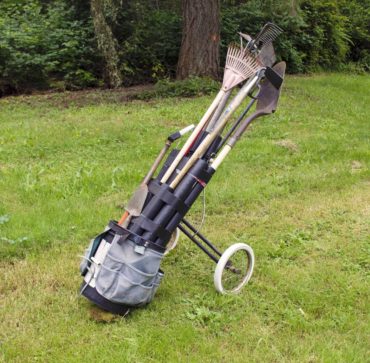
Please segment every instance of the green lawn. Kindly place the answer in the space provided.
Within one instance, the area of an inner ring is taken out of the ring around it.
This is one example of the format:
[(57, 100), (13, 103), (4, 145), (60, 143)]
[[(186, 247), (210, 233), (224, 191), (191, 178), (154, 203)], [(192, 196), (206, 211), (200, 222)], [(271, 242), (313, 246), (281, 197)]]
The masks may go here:
[[(211, 101), (210, 96), (191, 99), (166, 99), (158, 101), (122, 103), (98, 93), (88, 95), (68, 94), (6, 98), (0, 101), (0, 360), (7, 362), (364, 362), (369, 360), (370, 310), (369, 281), (370, 249), (370, 76), (333, 75), (287, 78), (277, 114), (257, 121), (219, 169), (206, 190), (207, 216), (202, 231), (217, 245), (224, 249), (234, 242), (248, 242), (256, 253), (256, 268), (251, 281), (238, 296), (219, 296), (213, 288), (213, 263), (183, 236), (179, 245), (162, 263), (166, 275), (153, 301), (148, 307), (134, 311), (128, 318), (115, 318), (99, 314), (86, 300), (77, 296), (80, 283), (78, 268), (80, 257), (90, 238), (102, 231), (108, 220), (120, 218), (122, 207), (147, 170), (169, 133), (198, 120)], [(201, 221), (202, 204), (197, 202), (188, 217), (197, 225)]]

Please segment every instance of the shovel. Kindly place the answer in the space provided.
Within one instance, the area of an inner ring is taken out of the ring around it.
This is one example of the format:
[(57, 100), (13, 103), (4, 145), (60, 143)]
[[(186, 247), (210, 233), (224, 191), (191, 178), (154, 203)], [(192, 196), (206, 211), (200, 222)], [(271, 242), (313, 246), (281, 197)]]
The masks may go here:
[(245, 51), (231, 44), (228, 49), (222, 86), (216, 97), (180, 151), (162, 178), (160, 183), (166, 183), (184, 156), (190, 149), (210, 120), (213, 114), (221, 112), (230, 94), (232, 89), (253, 75), (259, 67), (259, 63), (254, 59), (245, 57)]
[(170, 147), (172, 143), (188, 132), (194, 129), (194, 125), (190, 125), (181, 130), (170, 135), (167, 139), (164, 146), (158, 155), (146, 176), (144, 178), (140, 185), (136, 190), (127, 205), (126, 210), (119, 221), (118, 224), (124, 227), (127, 227), (132, 217), (135, 217), (140, 215), (144, 205), (146, 199), (148, 194), (148, 184), (165, 155)]
[(271, 68), (267, 68), (265, 72), (266, 79), (264, 81), (261, 85), (259, 93), (255, 112), (245, 119), (224, 146), (211, 165), (212, 169), (216, 170), (223, 160), (243, 134), (252, 121), (262, 116), (275, 112), (281, 91), (281, 87), (284, 77), (286, 66), (285, 62), (280, 62)]
[[(256, 61), (256, 67), (254, 76), (250, 78), (246, 84), (241, 88), (237, 94), (231, 101), (228, 106), (224, 111), (212, 132), (207, 135), (206, 136), (180, 171), (170, 185), (171, 189), (175, 189), (178, 184), (187, 173), (194, 164), (207, 150), (211, 144), (224, 128), (227, 122), (235, 111), (240, 105), (247, 95), (253, 89), (260, 77), (259, 74), (263, 69), (262, 65), (257, 65)], [(250, 57), (248, 58), (254, 60), (254, 58)]]

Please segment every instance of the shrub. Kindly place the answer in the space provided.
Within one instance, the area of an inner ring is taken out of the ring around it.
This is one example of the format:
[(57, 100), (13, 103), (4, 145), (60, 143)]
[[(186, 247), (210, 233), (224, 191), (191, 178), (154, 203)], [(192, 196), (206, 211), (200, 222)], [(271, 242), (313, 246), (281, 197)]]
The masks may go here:
[(118, 41), (120, 48), (121, 69), (125, 85), (129, 85), (147, 82), (155, 82), (161, 79), (174, 76), (176, 72), (176, 68), (181, 41), (181, 18), (176, 12), (169, 10), (156, 8), (148, 2), (135, 2), (129, 3), (123, 7), (117, 16), (116, 23), (113, 23), (113, 29)]
[[(90, 13), (90, 3), (84, 0), (0, 0), (0, 94), (46, 88), (75, 89), (96, 86), (101, 83), (104, 66), (96, 45)], [(362, 72), (370, 70), (370, 6), (367, 0), (305, 0), (297, 1), (275, 0), (223, 0), (221, 11), (221, 61), (225, 59), (228, 43), (238, 40), (238, 30), (255, 36), (266, 21), (273, 21), (285, 31), (274, 43), (278, 58), (286, 60), (289, 73), (295, 73), (319, 70), (340, 70)], [(196, 92), (197, 86), (191, 91), (191, 84), (198, 82), (192, 78), (187, 85), (178, 85), (166, 80), (174, 77), (181, 43), (181, 20), (180, 1), (114, 0), (104, 0), (105, 15), (117, 40), (120, 69), (125, 86), (164, 80), (156, 85), (156, 94), (166, 93), (184, 95)]]
[[(267, 21), (273, 21), (285, 31), (276, 41), (276, 47), (277, 55), (288, 62), (288, 71), (292, 73), (310, 71), (318, 69), (339, 69), (347, 60), (351, 42), (349, 27), (349, 19), (344, 11), (345, 7), (340, 6), (339, 1), (304, 0), (295, 6), (296, 2), (251, 0), (246, 3), (234, 5), (227, 4), (222, 11), (222, 35), (224, 39), (222, 43), (224, 54), (227, 45), (235, 36), (235, 32), (244, 31), (252, 35), (256, 35), (260, 27)], [(361, 29), (366, 29), (365, 25), (361, 23)], [(356, 1), (352, 0), (360, 7)]]
[(96, 84), (96, 79), (92, 72), (95, 57), (93, 45), (91, 41), (92, 36), (91, 32), (84, 22), (73, 20), (73, 8), (67, 8), (63, 1), (54, 1), (52, 5), (45, 7), (37, 0), (31, 0), (23, 2), (15, 2), (6, 1), (0, 4), (0, 72), (1, 76), (0, 93), (38, 88), (45, 88), (49, 86), (51, 79), (64, 80), (66, 88), (78, 86), (83, 87)]
[(348, 19), (344, 16), (340, 14), (337, 4), (332, 1), (311, 0), (307, 1), (303, 1), (301, 5), (303, 16), (306, 26), (304, 29), (310, 40), (306, 46), (306, 57), (305, 64), (308, 69), (316, 70), (317, 66), (327, 69), (338, 69), (341, 64), (345, 62), (350, 40), (347, 33), (347, 27)]

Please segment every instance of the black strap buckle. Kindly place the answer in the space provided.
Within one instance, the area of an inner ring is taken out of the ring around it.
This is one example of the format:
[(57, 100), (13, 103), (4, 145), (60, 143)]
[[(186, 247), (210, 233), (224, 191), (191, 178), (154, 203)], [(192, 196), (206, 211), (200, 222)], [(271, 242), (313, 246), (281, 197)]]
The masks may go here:
[(283, 82), (283, 78), (276, 72), (271, 68), (269, 67), (267, 67), (265, 71), (265, 76), (271, 83), (276, 89), (280, 89), (281, 86)]

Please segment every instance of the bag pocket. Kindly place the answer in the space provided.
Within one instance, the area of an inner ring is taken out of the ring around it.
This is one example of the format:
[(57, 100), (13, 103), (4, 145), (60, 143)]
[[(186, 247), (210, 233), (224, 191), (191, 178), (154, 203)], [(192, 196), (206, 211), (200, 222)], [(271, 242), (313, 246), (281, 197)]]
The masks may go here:
[(111, 271), (114, 271), (118, 273), (128, 280), (133, 282), (137, 284), (141, 284), (145, 286), (151, 286), (155, 279), (157, 272), (152, 273), (148, 273), (139, 269), (132, 265), (122, 260), (121, 261), (115, 258), (108, 253), (106, 257), (102, 266)]
[(156, 277), (153, 282), (153, 286), (150, 300), (149, 300), (150, 302), (153, 298), (159, 286), (161, 281), (164, 276), (164, 272), (161, 270), (159, 270), (159, 271), (156, 276)]
[[(96, 289), (102, 296), (111, 301), (130, 306), (140, 306), (149, 303), (152, 299), (163, 277), (163, 272), (159, 270), (159, 265), (163, 256), (155, 251), (148, 249), (142, 254), (135, 253), (135, 245), (131, 240), (126, 240), (122, 245), (114, 244), (105, 258), (102, 264), (99, 273), (96, 278)], [(121, 252), (119, 258), (118, 255), (119, 250)]]
[(132, 267), (125, 264), (115, 265), (119, 270), (114, 270), (108, 267), (103, 264), (96, 280), (96, 288), (98, 292), (108, 300), (130, 306), (139, 306), (149, 303), (153, 297), (164, 274), (159, 272), (158, 273), (150, 276), (134, 269)]

